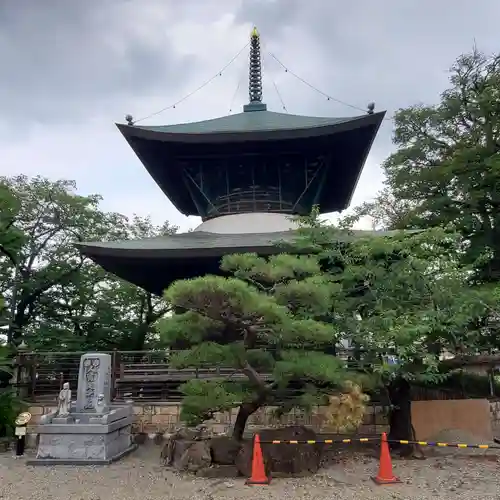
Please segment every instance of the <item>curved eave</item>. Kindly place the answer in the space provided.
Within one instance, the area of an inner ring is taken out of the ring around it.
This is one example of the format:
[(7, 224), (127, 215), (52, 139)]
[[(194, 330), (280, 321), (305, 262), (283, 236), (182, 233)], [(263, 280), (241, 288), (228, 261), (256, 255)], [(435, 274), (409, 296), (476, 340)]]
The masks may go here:
[[(322, 204), (325, 208), (324, 212), (335, 211), (341, 211), (347, 209), (350, 205), (365, 164), (381, 125), (386, 113), (385, 111), (377, 114), (379, 119), (371, 123), (371, 133), (369, 138), (365, 143), (362, 148), (360, 157), (356, 172), (354, 172), (353, 178), (353, 182), (350, 187), (350, 192), (344, 199), (344, 203), (335, 210), (327, 210), (328, 205), (327, 201)], [(330, 171), (330, 178), (325, 182), (328, 183), (333, 181), (332, 174)], [(325, 198), (325, 192), (322, 197)], [(374, 114), (369, 116), (376, 116)]]
[[(105, 243), (95, 242), (84, 242), (76, 244), (82, 254), (88, 257), (107, 271), (152, 293), (160, 295), (174, 280), (192, 278), (205, 274), (220, 274), (220, 259), (226, 254), (255, 252), (261, 255), (271, 255), (283, 251), (278, 244), (281, 241), (292, 241), (297, 236), (295, 231), (261, 234), (220, 235), (212, 233), (199, 234), (191, 233), (180, 234), (167, 237), (142, 240)], [(353, 231), (339, 236), (339, 240), (346, 241), (365, 236), (391, 236), (401, 231)], [(408, 234), (419, 231), (403, 231)]]
[(257, 243), (248, 245), (240, 244), (232, 246), (228, 246), (189, 248), (177, 247), (179, 248), (148, 248), (128, 247), (124, 245), (121, 247), (112, 247), (99, 243), (80, 243), (76, 244), (82, 254), (90, 258), (100, 265), (99, 260), (103, 258), (115, 258), (119, 259), (123, 258), (146, 259), (150, 260), (204, 258), (221, 257), (228, 253), (237, 253), (260, 252), (269, 249), (276, 249), (276, 242), (270, 241), (268, 243), (262, 244)]
[(170, 131), (161, 131), (150, 128), (133, 125), (115, 124), (127, 140), (137, 138), (165, 142), (190, 143), (216, 143), (285, 140), (326, 136), (366, 127), (375, 126), (375, 135), (385, 115), (385, 111), (377, 113), (364, 115), (340, 122), (309, 127), (236, 131), (194, 132), (190, 133)]
[[(283, 231), (264, 233), (212, 233), (200, 231), (195, 231), (159, 237), (111, 242), (79, 242), (74, 244), (82, 254), (94, 259), (102, 256), (115, 258), (126, 257), (138, 257), (146, 259), (183, 258), (222, 256), (228, 253), (259, 252), (268, 248), (279, 249), (280, 242), (289, 243), (294, 242), (300, 233), (296, 230)], [(417, 230), (403, 230), (375, 231), (353, 230), (339, 232), (337, 240), (347, 242), (369, 236), (392, 236), (402, 233), (409, 234), (421, 232)]]
[(216, 274), (219, 272), (220, 260), (225, 254), (256, 252), (262, 255), (270, 255), (279, 252), (278, 241), (293, 238), (293, 231), (282, 233), (273, 233), (266, 235), (217, 235), (188, 233), (139, 241), (127, 241), (112, 243), (85, 242), (76, 244), (80, 252), (109, 272), (154, 294), (160, 295), (173, 281), (200, 276), (200, 271)]

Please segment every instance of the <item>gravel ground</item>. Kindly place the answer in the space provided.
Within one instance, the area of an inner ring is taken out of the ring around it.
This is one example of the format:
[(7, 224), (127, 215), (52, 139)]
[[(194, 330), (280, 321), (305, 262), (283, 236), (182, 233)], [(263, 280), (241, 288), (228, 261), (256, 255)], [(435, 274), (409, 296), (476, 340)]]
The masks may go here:
[(419, 500), (434, 499), (500, 500), (500, 468), (492, 451), (471, 457), (466, 455), (465, 449), (453, 454), (412, 461), (393, 460), (394, 472), (400, 477), (402, 484), (377, 487), (369, 478), (377, 472), (377, 460), (366, 455), (352, 454), (338, 456), (334, 463), (312, 478), (276, 479), (268, 486), (245, 486), (243, 480), (204, 479), (178, 475), (159, 465), (159, 447), (148, 444), (118, 463), (105, 467), (27, 467), (22, 459), (16, 461), (10, 453), (0, 454), (0, 500), (7, 500), (167, 500), (272, 499), (316, 500), (333, 498), (358, 500), (395, 499)]

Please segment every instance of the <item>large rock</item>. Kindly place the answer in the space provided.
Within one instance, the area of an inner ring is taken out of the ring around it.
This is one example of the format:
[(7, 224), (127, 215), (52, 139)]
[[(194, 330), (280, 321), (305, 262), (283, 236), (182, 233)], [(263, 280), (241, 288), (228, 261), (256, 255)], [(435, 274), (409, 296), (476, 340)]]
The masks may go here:
[(211, 465), (211, 456), (209, 444), (205, 441), (196, 441), (184, 451), (177, 464), (176, 469), (191, 472), (196, 472)]
[(162, 458), (165, 464), (171, 466), (177, 470), (191, 472), (196, 472), (201, 469), (208, 468), (211, 464), (211, 455), (209, 445), (207, 441), (199, 441), (177, 440), (169, 452), (164, 449), (162, 453)]
[[(323, 447), (321, 444), (280, 444), (262, 443), (261, 445), (267, 474), (280, 475), (306, 475), (316, 473), (320, 466)], [(284, 441), (295, 440), (299, 441), (316, 440), (317, 436), (315, 432), (302, 426), (294, 426), (284, 428), (263, 430), (259, 433), (261, 441), (270, 441), (277, 440)], [(235, 463), (241, 475), (250, 478), (253, 448), (253, 442), (249, 440), (243, 443)]]
[(228, 436), (220, 436), (210, 439), (210, 446), (213, 464), (224, 465), (234, 465), (242, 444)]
[(161, 460), (164, 465), (171, 466), (180, 471), (186, 471), (195, 472), (211, 465), (211, 453), (209, 441), (203, 439), (203, 429), (192, 429), (184, 428), (179, 430), (170, 437), (161, 452)]

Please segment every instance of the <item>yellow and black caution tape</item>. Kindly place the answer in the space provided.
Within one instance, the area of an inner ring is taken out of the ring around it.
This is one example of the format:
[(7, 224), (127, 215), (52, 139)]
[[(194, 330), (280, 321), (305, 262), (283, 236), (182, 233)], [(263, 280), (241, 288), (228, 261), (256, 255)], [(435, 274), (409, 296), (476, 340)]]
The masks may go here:
[(495, 446), (484, 444), (473, 444), (455, 443), (435, 442), (421, 441), (399, 440), (388, 440), (389, 443), (410, 444), (418, 445), (422, 446), (441, 447), (463, 448), (484, 449), (500, 449), (500, 446)]
[(260, 443), (275, 444), (329, 444), (340, 443), (347, 444), (359, 442), (361, 443), (368, 442), (376, 442), (380, 441), (380, 438), (375, 438), (372, 437), (368, 438), (338, 439), (312, 440), (273, 440), (269, 441), (261, 440)]
[[(373, 442), (380, 442), (382, 438), (376, 437), (370, 437), (368, 438), (336, 439), (314, 440), (273, 440), (269, 441), (261, 440), (261, 443), (274, 444), (291, 444), (295, 445), (300, 444), (332, 444), (336, 443), (343, 444), (347, 444)], [(500, 449), (500, 446), (495, 446), (484, 444), (474, 444), (452, 443), (421, 441), (401, 440), (386, 440), (390, 443), (411, 444), (423, 446), (442, 447), (458, 448), (481, 449)]]

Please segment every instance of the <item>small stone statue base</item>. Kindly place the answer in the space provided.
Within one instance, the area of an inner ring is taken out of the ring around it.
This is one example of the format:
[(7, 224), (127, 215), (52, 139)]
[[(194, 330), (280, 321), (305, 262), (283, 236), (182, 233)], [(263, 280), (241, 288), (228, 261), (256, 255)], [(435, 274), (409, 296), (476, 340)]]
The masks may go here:
[(130, 416), (108, 424), (97, 425), (93, 424), (46, 424), (38, 428), (39, 441), (36, 458), (27, 461), (27, 465), (106, 465), (118, 460), (136, 449), (137, 445), (132, 443), (131, 428), (134, 417)]

